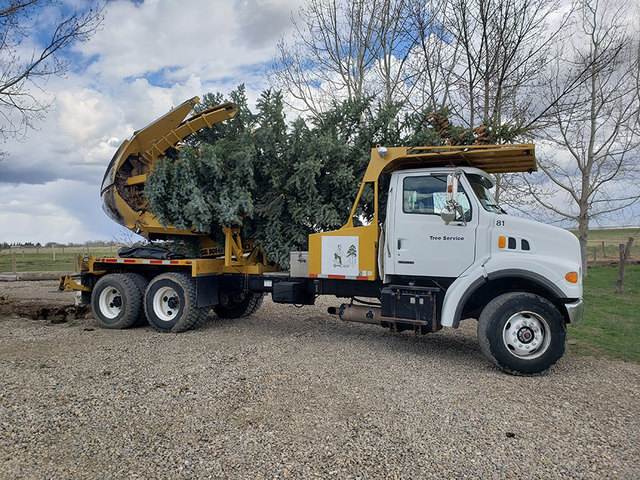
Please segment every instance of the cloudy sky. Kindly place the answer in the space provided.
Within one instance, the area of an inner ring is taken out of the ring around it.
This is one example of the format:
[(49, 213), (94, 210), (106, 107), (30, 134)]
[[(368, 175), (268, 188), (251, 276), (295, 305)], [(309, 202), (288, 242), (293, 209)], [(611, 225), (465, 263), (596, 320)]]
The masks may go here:
[[(137, 129), (141, 128), (189, 98), (209, 92), (229, 92), (244, 82), (250, 102), (254, 103), (261, 91), (269, 86), (267, 72), (276, 53), (276, 42), (292, 34), (291, 18), (304, 0), (191, 0), (184, 2), (165, 0), (111, 0), (106, 8), (103, 26), (88, 42), (77, 44), (65, 54), (71, 65), (64, 78), (51, 77), (30, 93), (52, 105), (43, 121), (37, 123), (20, 141), (9, 137), (0, 148), (5, 155), (0, 158), (0, 242), (83, 242), (89, 240), (131, 240), (133, 235), (109, 219), (101, 210), (99, 187), (106, 167), (117, 147)], [(23, 55), (30, 56), (30, 43), (46, 36), (47, 26), (60, 12), (49, 9), (35, 23), (36, 27), (22, 47)], [(639, 205), (630, 214), (604, 219), (603, 225), (626, 225), (637, 222)], [(58, 0), (67, 7), (94, 4), (97, 0)], [(559, 196), (556, 203), (562, 204), (565, 200)], [(553, 151), (554, 158), (563, 154)]]
[(100, 207), (99, 187), (106, 167), (117, 147), (137, 129), (141, 128), (186, 99), (209, 92), (228, 92), (245, 82), (251, 103), (268, 84), (265, 73), (275, 53), (277, 41), (290, 33), (292, 13), (296, 12), (301, 0), (191, 0), (184, 2), (157, 0), (115, 0), (108, 5), (102, 29), (86, 43), (76, 45), (68, 54), (72, 66), (64, 78), (51, 77), (43, 87), (54, 103), (44, 119), (20, 141), (9, 139), (0, 147), (6, 154), (0, 162), (0, 242), (82, 242), (86, 240), (124, 238), (126, 232), (105, 216)]

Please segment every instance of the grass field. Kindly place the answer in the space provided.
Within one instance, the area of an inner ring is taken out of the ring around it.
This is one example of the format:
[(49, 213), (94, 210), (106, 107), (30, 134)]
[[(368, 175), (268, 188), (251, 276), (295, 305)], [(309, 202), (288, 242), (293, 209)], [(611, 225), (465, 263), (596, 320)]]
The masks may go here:
[(640, 227), (634, 228), (590, 230), (587, 244), (588, 245), (589, 259), (591, 266), (594, 256), (594, 250), (596, 253), (597, 264), (610, 263), (619, 259), (619, 244), (626, 244), (629, 237), (634, 237), (630, 259), (640, 260)]
[(577, 327), (568, 327), (569, 350), (576, 353), (611, 357), (640, 363), (640, 265), (626, 265), (623, 294), (615, 294), (615, 287), (618, 271), (618, 267), (595, 267), (589, 269), (589, 274), (584, 283), (584, 291), (585, 311), (583, 324)]
[(5, 249), (0, 252), (0, 272), (12, 272), (12, 253), (15, 252), (16, 256), (16, 272), (51, 271), (72, 272), (74, 269), (74, 257), (78, 254), (85, 256), (91, 255), (96, 256), (112, 256), (117, 255), (118, 246), (111, 247), (67, 247), (46, 248), (42, 247), (38, 249), (34, 248), (18, 248), (11, 251)]

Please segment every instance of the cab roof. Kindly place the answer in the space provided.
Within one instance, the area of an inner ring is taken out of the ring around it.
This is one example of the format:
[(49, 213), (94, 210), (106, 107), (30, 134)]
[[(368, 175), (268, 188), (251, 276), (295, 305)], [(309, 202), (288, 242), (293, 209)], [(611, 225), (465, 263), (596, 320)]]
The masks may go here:
[(381, 173), (389, 173), (395, 170), (409, 168), (421, 168), (466, 166), (477, 168), (487, 173), (501, 173), (532, 172), (537, 170), (535, 155), (535, 146), (531, 144), (519, 144), (515, 145), (484, 145), (450, 146), (396, 147), (387, 148), (383, 147), (372, 148), (371, 159), (365, 175), (364, 181), (375, 181)]

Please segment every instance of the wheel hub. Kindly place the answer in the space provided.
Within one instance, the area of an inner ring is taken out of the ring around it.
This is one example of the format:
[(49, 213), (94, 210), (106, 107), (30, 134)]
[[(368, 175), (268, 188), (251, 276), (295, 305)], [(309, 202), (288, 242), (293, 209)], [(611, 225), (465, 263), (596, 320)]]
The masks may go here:
[(169, 322), (174, 320), (179, 313), (180, 305), (180, 300), (175, 290), (170, 287), (166, 286), (161, 288), (153, 295), (153, 310), (157, 317), (162, 321)]
[(531, 328), (527, 327), (522, 327), (517, 333), (517, 337), (520, 342), (524, 344), (526, 344), (530, 343), (534, 340), (535, 336), (534, 332)]
[(100, 292), (99, 300), (98, 300), (101, 313), (108, 319), (114, 319), (122, 312), (122, 296), (116, 288), (112, 287), (108, 287)]
[(540, 315), (534, 312), (523, 311), (512, 315), (506, 323), (503, 332), (503, 341), (508, 350), (515, 356), (522, 358), (531, 359), (535, 358), (543, 354), (548, 348), (550, 344), (551, 336), (549, 325), (545, 319)]

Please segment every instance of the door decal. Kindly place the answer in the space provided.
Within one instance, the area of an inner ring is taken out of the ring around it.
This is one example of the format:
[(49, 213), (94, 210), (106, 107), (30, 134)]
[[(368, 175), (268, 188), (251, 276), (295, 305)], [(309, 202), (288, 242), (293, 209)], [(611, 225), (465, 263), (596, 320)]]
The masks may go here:
[(336, 275), (355, 276), (359, 275), (358, 264), (359, 266), (359, 237), (355, 236), (322, 236), (322, 243), (321, 273), (324, 275)]

